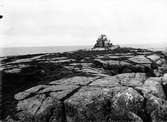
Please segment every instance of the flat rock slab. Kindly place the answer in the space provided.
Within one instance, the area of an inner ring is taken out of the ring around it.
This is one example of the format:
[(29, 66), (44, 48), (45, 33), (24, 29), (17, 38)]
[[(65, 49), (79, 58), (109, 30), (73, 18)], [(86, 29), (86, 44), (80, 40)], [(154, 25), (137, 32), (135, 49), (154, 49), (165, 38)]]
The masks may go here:
[(32, 94), (34, 94), (41, 89), (47, 88), (49, 86), (45, 85), (37, 85), (39, 86), (35, 86), (29, 89), (22, 92), (17, 93), (14, 97), (15, 97), (16, 100), (20, 100), (24, 99), (28, 97)]
[(119, 83), (124, 86), (139, 86), (143, 85), (144, 81), (148, 78), (147, 77), (145, 73), (122, 73), (124, 74), (119, 74), (114, 77), (117, 77), (119, 79)]
[(32, 88), (19, 93), (15, 95), (15, 99), (17, 100), (21, 100), (26, 99), (35, 95), (42, 94), (52, 94), (50, 95), (56, 94), (54, 98), (59, 99), (61, 99), (74, 90), (80, 87), (76, 85), (68, 85), (64, 84), (66, 85), (41, 85), (33, 87)]
[(77, 76), (69, 78), (53, 81), (49, 83), (51, 84), (58, 84), (73, 85), (86, 85), (92, 81), (93, 80), (97, 78), (98, 77), (88, 77), (80, 76)]
[(125, 73), (117, 75), (114, 76), (106, 77), (99, 79), (96, 80), (91, 83), (90, 85), (95, 86), (103, 86), (108, 87), (119, 86), (123, 85), (121, 86), (134, 86), (134, 87), (138, 86), (142, 86), (144, 82), (147, 78), (146, 74), (144, 73)]
[[(45, 94), (41, 94), (43, 95), (36, 95), (33, 97), (26, 99), (22, 101), (18, 101), (20, 102), (17, 105), (18, 114), (17, 112), (16, 117), (20, 120), (24, 122), (24, 121), (31, 122), (45, 122), (51, 120), (49, 119), (55, 120), (59, 122), (63, 119), (62, 111), (62, 105), (61, 101), (58, 100), (53, 98), (53, 97), (48, 96)], [(55, 116), (52, 116), (53, 115)]]
[[(66, 97), (79, 88), (79, 86), (73, 85), (52, 85), (44, 86), (40, 85), (42, 86), (37, 86), (28, 90), (24, 91), (26, 92), (19, 93), (18, 94), (14, 96), (19, 100), (17, 106), (17, 111), (19, 112), (17, 115), (18, 118), (23, 121), (36, 121), (43, 122), (50, 121), (47, 119), (52, 119), (57, 121), (61, 121), (63, 119), (62, 108), (63, 104), (61, 101)], [(33, 92), (30, 92), (31, 91)], [(22, 95), (24, 96), (21, 96)], [(55, 116), (52, 116), (53, 115)]]
[(125, 65), (123, 66), (127, 65), (130, 65), (130, 63), (123, 61), (111, 60), (107, 60), (95, 59), (95, 62), (105, 65), (113, 66), (116, 65)]
[(96, 86), (99, 87), (97, 86), (104, 87), (108, 87), (121, 86), (119, 83), (119, 79), (118, 78), (114, 76), (113, 77), (109, 76), (111, 77), (106, 77), (99, 79), (96, 80), (91, 83), (90, 86)]
[(21, 72), (21, 68), (12, 68), (11, 69), (7, 69), (3, 70), (6, 72), (4, 73), (10, 73), (17, 74)]
[(81, 70), (83, 73), (90, 74), (93, 76), (99, 77), (104, 76), (102, 77), (108, 76), (110, 75), (105, 74), (104, 70), (101, 70), (93, 68), (82, 68), (82, 70)]
[(114, 59), (115, 60), (121, 60), (119, 59), (124, 58), (125, 59), (126, 58), (130, 58), (134, 56), (131, 56), (130, 55), (128, 56), (129, 55), (125, 56), (118, 55), (120, 56), (114, 55), (105, 55), (103, 56), (97, 56), (98, 59), (102, 59), (103, 61), (103, 59), (110, 60)]
[(42, 102), (46, 97), (45, 95), (36, 95), (34, 96), (29, 98), (18, 102), (17, 106), (17, 110), (19, 111), (23, 111), (32, 115), (33, 117), (40, 106), (41, 106)]
[(135, 63), (144, 64), (148, 64), (153, 63), (143, 55), (138, 55), (140, 56), (136, 56), (128, 59), (130, 60), (128, 61), (131, 61)]
[(147, 57), (153, 61), (156, 61), (160, 59), (160, 56), (155, 54), (147, 56)]
[(35, 56), (30, 58), (18, 59), (12, 62), (9, 63), (11, 64), (20, 63), (24, 63), (31, 62), (31, 61), (39, 58), (43, 56), (41, 55), (39, 56)]
[(74, 59), (65, 59), (63, 60), (59, 60), (55, 62), (57, 63), (66, 63), (71, 62), (76, 60)]

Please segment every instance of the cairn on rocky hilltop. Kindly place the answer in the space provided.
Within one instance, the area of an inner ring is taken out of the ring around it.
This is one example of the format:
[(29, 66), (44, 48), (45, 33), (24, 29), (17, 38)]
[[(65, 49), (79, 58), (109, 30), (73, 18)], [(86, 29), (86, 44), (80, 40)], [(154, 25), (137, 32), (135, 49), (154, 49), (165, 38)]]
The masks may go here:
[(108, 39), (106, 35), (102, 34), (101, 34), (97, 40), (95, 45), (94, 45), (93, 49), (103, 49), (107, 50), (105, 49), (111, 50), (121, 47), (118, 45), (113, 45), (109, 39)]

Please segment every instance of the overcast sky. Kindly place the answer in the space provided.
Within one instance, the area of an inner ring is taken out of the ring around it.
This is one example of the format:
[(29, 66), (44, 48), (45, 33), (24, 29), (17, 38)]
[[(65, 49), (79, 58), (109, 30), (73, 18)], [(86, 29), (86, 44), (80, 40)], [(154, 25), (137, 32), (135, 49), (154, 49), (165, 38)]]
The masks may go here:
[(3, 19), (0, 20), (0, 45), (5, 47), (14, 46), (49, 46), (72, 45), (93, 45), (95, 42), (99, 34), (105, 34), (111, 39), (114, 44), (141, 44), (145, 43), (156, 44), (162, 44), (167, 42), (167, 0), (4, 0), (2, 5), (2, 1), (0, 0), (0, 13), (4, 15)]

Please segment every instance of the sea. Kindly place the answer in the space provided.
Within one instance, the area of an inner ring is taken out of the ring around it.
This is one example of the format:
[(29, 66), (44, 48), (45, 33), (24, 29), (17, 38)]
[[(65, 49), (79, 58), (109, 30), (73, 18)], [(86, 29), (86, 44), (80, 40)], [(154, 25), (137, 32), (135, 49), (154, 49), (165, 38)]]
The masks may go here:
[(13, 47), (1, 48), (0, 53), (0, 57), (9, 56), (15, 56), (19, 55), (34, 54), (49, 53), (65, 52), (74, 51), (82, 49), (90, 49), (94, 46), (49, 46), (47, 47)]
[[(46, 47), (14, 47), (0, 48), (0, 57), (11, 56), (24, 55), (29, 54), (50, 53), (65, 52), (74, 51), (82, 49), (90, 49), (94, 46), (92, 45), (88, 45), (84, 46), (54, 46), (50, 47), (52, 46)], [(147, 45), (146, 44), (140, 45), (125, 44), (123, 45), (119, 45), (122, 47), (128, 47), (143, 48), (147, 49), (156, 50), (167, 51), (167, 45), (149, 45), (151, 44)]]

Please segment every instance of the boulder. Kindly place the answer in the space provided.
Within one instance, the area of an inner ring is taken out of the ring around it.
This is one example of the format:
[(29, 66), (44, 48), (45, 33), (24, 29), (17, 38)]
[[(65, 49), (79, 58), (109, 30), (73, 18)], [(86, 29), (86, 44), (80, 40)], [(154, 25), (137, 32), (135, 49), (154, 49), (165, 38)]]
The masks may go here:
[(163, 88), (161, 84), (161, 78), (159, 77), (152, 77), (148, 78), (144, 83), (143, 86), (139, 88), (139, 87), (137, 88), (141, 89), (144, 95), (151, 94), (162, 99), (165, 99), (166, 98)]
[(111, 108), (111, 116), (112, 114), (111, 119), (114, 120), (118, 120), (120, 119), (122, 121), (142, 121), (142, 120), (137, 114), (143, 107), (144, 97), (140, 95), (137, 91), (131, 88), (126, 88), (128, 89), (122, 90), (115, 95), (112, 99)]
[(123, 87), (103, 88), (105, 87), (83, 87), (83, 88), (79, 90), (79, 91), (69, 98), (65, 100), (64, 104), (65, 104), (66, 117), (67, 121), (68, 122), (79, 122), (77, 121), (84, 122), (90, 121), (93, 122), (97, 122), (116, 121), (134, 121), (138, 122), (139, 120), (142, 122), (142, 120), (137, 114), (137, 113), (142, 107), (143, 101), (144, 99), (138, 92), (131, 88)]
[[(66, 116), (67, 122), (85, 122), (89, 121), (94, 122), (103, 122), (108, 121), (110, 114), (110, 93), (112, 90), (108, 88), (92, 87), (83, 87), (83, 88), (79, 90), (79, 91), (69, 98), (64, 102), (65, 106)], [(117, 92), (121, 89), (124, 89), (122, 88), (118, 88), (117, 90), (113, 90), (113, 92)]]
[(149, 94), (149, 95), (146, 96), (147, 101), (146, 104), (146, 109), (149, 114), (150, 114), (152, 121), (153, 122), (166, 122), (167, 120), (167, 101), (166, 101), (162, 99)]

